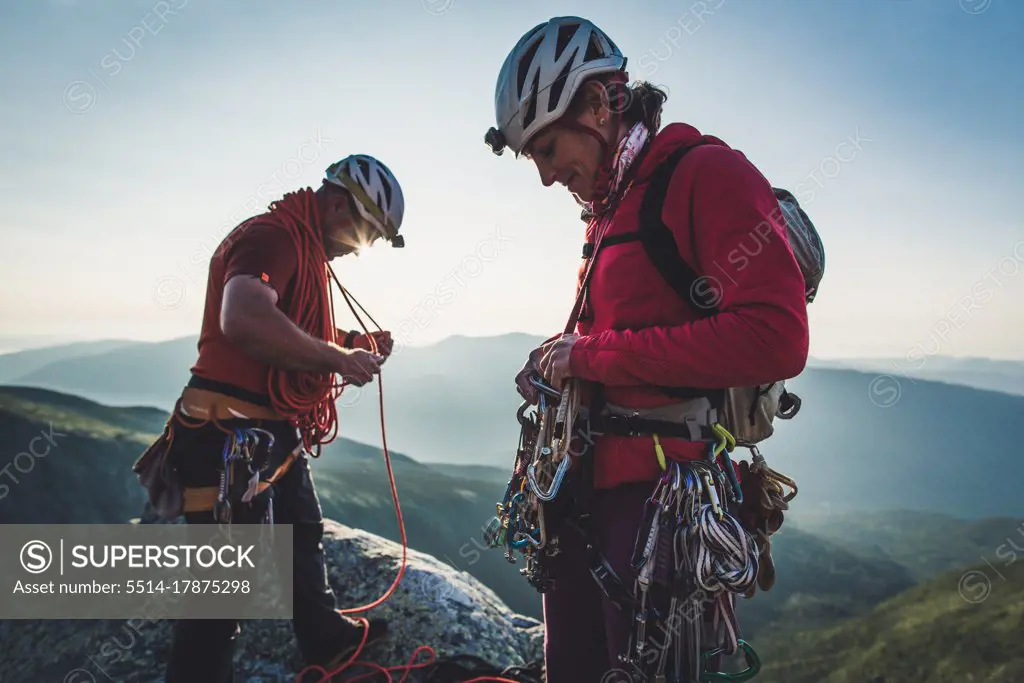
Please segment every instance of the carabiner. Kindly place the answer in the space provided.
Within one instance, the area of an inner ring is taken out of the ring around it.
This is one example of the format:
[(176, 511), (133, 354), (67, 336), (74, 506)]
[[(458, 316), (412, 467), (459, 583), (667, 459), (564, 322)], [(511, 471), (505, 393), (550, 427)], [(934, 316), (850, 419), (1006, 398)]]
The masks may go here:
[(556, 497), (563, 479), (568, 470), (570, 462), (570, 456), (566, 455), (560, 462), (549, 491), (545, 492), (541, 492), (536, 479), (536, 463), (531, 463), (527, 471), (527, 477), (531, 491), (541, 501), (548, 502), (552, 500)]
[(743, 493), (739, 483), (737, 475), (727, 449), (721, 452), (720, 456), (723, 461), (722, 468), (725, 472), (726, 476), (733, 491), (735, 500), (737, 504), (743, 504)]
[(525, 415), (525, 411), (532, 405), (528, 402), (524, 401), (518, 409), (516, 414), (517, 420), (521, 426), (525, 426), (527, 421)]
[(756, 652), (750, 644), (740, 638), (737, 642), (739, 649), (743, 651), (745, 661), (747, 668), (743, 671), (732, 673), (706, 671), (708, 659), (723, 654), (727, 654), (727, 649), (719, 648), (701, 654), (701, 672), (699, 681), (746, 681), (757, 675), (761, 669), (761, 662)]
[(653, 436), (653, 441), (658, 462), (663, 472), (667, 469), (665, 453), (659, 439), (658, 435), (655, 433)]
[(537, 548), (540, 544), (540, 541), (532, 537), (531, 532), (522, 533), (522, 537), (518, 540), (512, 540), (510, 544), (514, 549), (520, 550), (530, 544)]
[(719, 423), (715, 423), (712, 427), (712, 430), (719, 436), (715, 452), (716, 457), (724, 449), (731, 451), (735, 449), (736, 445), (735, 437), (729, 432)]
[(262, 434), (266, 436), (268, 442), (267, 446), (268, 450), (272, 448), (275, 442), (275, 435), (266, 429), (256, 427), (252, 427), (247, 430), (249, 433), (253, 434), (256, 440), (256, 445), (259, 445), (259, 434)]
[(530, 383), (541, 392), (550, 396), (556, 399), (561, 399), (563, 393), (551, 385), (544, 382), (541, 378), (536, 375), (531, 375), (529, 379)]

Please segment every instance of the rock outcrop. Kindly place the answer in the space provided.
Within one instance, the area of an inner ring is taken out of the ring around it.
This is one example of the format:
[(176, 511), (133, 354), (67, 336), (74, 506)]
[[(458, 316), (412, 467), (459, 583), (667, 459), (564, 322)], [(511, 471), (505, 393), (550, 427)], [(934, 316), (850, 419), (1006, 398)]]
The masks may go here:
[[(390, 667), (405, 665), (418, 647), (428, 644), (440, 658), (463, 654), (475, 655), (498, 667), (523, 666), (542, 660), (543, 624), (510, 611), (495, 593), (465, 572), (459, 572), (430, 555), (408, 550), (405, 574), (389, 600), (365, 615), (389, 619), (389, 637), (364, 651), (359, 659)], [(157, 683), (161, 681), (170, 646), (172, 621), (72, 621), (0, 621), (0, 639), (6, 651), (0, 661), (0, 680), (9, 683), (52, 681), (66, 683)], [(377, 536), (327, 520), (324, 541), (330, 580), (342, 608), (361, 606), (377, 600), (391, 586), (401, 566), (402, 546)], [(303, 665), (295, 645), (290, 622), (282, 620), (244, 621), (238, 643), (236, 669), (240, 683), (281, 683), (294, 681)], [(367, 668), (352, 669), (352, 675), (369, 673)], [(310, 673), (306, 678), (322, 681), (322, 676)]]

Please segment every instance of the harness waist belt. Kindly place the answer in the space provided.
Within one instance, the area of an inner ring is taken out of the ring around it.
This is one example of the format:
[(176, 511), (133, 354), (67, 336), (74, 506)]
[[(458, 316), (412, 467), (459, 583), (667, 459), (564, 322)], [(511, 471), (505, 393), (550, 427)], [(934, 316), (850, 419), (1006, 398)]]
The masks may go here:
[[(176, 407), (176, 416), (182, 427), (194, 427), (190, 422), (204, 423), (214, 421), (239, 420), (267, 421), (288, 423), (287, 419), (267, 406), (259, 396), (235, 387), (194, 375), (182, 392)], [(197, 487), (183, 487), (183, 512), (207, 512), (213, 510), (220, 491), (218, 485)], [(302, 439), (268, 478), (258, 483), (256, 492), (261, 493), (271, 486), (288, 471), (302, 451)]]
[(692, 441), (715, 441), (717, 436), (709, 425), (701, 425), (694, 421), (681, 423), (643, 418), (636, 416), (614, 415), (599, 415), (591, 419), (590, 428), (597, 433), (621, 436), (643, 436), (655, 434), (665, 437), (686, 439)]
[(591, 428), (600, 433), (624, 436), (636, 436), (656, 434), (660, 436), (680, 438), (692, 441), (712, 441), (717, 439), (712, 427), (718, 420), (718, 412), (706, 396), (649, 408), (631, 409), (606, 402), (602, 410), (591, 419)]
[(287, 419), (270, 408), (248, 401), (211, 390), (189, 386), (183, 390), (177, 411), (185, 417), (197, 420), (223, 420), (240, 419), (265, 420), (286, 422)]

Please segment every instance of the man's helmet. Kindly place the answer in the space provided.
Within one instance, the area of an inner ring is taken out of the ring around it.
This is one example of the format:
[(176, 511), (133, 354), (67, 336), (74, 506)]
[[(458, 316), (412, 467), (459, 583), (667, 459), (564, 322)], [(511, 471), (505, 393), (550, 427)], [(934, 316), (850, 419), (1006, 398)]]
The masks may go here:
[(325, 181), (342, 187), (348, 191), (355, 200), (355, 205), (361, 216), (382, 234), (395, 247), (404, 247), (404, 239), (398, 232), (402, 222), (404, 211), (404, 198), (400, 185), (389, 168), (372, 156), (357, 154), (348, 157), (329, 166), (326, 170)]
[(496, 127), (488, 131), (485, 140), (495, 154), (501, 154), (506, 144), (518, 156), (533, 136), (546, 126), (563, 116), (582, 82), (593, 75), (624, 70), (627, 61), (613, 41), (590, 21), (576, 16), (554, 18), (531, 29), (518, 42), (507, 57), (499, 73), (495, 94)]

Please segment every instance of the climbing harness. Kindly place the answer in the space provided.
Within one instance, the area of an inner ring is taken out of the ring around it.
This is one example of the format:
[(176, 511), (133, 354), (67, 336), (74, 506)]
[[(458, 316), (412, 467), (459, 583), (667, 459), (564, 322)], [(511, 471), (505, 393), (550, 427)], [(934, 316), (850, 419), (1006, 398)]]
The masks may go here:
[[(762, 664), (754, 648), (741, 638), (736, 612), (736, 596), (751, 597), (756, 589), (769, 590), (774, 576), (768, 540), (781, 523), (781, 512), (797, 493), (795, 481), (771, 469), (756, 446), (742, 446), (719, 422), (674, 424), (636, 415), (589, 414), (598, 401), (581, 408), (578, 382), (570, 379), (556, 401), (556, 391), (535, 376), (530, 381), (538, 390), (539, 401), (531, 413), (527, 402), (516, 411), (521, 430), (514, 468), (496, 514), (487, 525), (484, 537), (490, 548), (504, 548), (507, 561), (514, 563), (520, 555), (526, 565), (519, 570), (540, 593), (549, 589), (555, 580), (546, 569), (549, 558), (558, 553), (558, 538), (550, 533), (544, 516), (560, 495), (576, 508), (569, 513), (585, 537), (591, 573), (601, 590), (623, 609), (632, 609), (634, 624), (628, 651), (620, 660), (635, 682), (684, 683), (718, 680), (747, 681), (758, 673)], [(592, 426), (637, 436), (648, 434), (663, 472), (647, 501), (630, 562), (637, 579), (628, 591), (602, 555), (589, 523), (589, 471), (593, 459), (592, 442), (575, 453), (565, 430), (572, 424), (575, 435), (590, 435)], [(704, 459), (682, 462), (667, 459), (659, 439), (671, 432), (673, 436), (697, 435), (692, 440), (707, 444)], [(575, 478), (571, 493), (562, 491), (570, 456), (579, 457), (583, 474)], [(746, 668), (732, 673), (722, 672), (721, 659), (741, 654)], [(737, 445), (749, 448), (753, 462), (733, 462)]]

